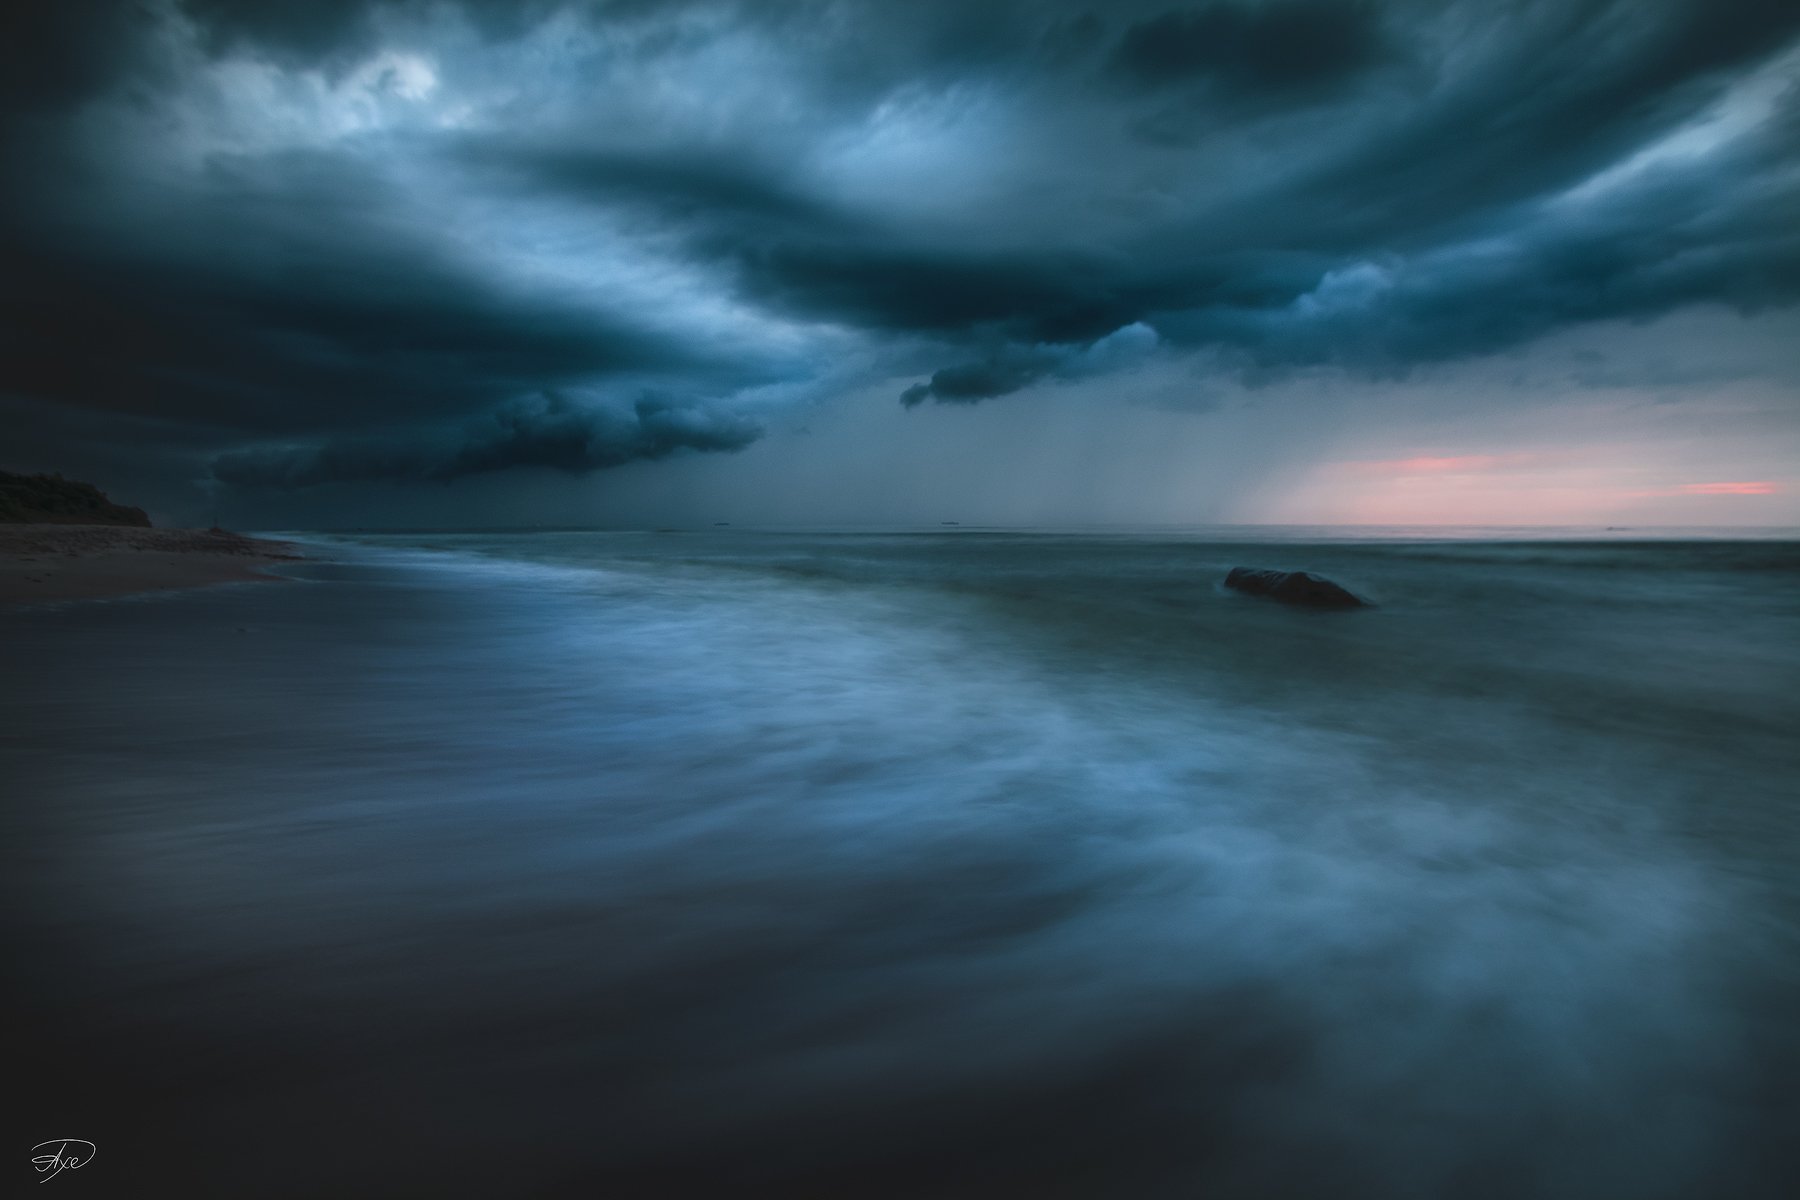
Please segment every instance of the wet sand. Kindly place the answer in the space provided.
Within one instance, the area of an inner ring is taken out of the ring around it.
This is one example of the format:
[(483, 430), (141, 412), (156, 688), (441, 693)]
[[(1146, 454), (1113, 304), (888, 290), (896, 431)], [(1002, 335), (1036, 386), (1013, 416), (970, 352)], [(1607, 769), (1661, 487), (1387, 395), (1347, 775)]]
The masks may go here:
[(93, 525), (23, 524), (0, 527), (0, 605), (95, 599), (202, 586), (217, 583), (276, 579), (265, 571), (271, 564), (303, 558), (292, 544), (217, 530), (164, 529)]
[[(164, 602), (45, 606), (0, 622), (0, 955), (11, 965), (8, 1066), (32, 1114), (19, 1154), (52, 1135), (89, 1140), (99, 1157), (48, 1186), (207, 1197), (766, 1197), (847, 1200), (1790, 1200), (1796, 1160), (1793, 1080), (1800, 1077), (1800, 815), (1792, 804), (1800, 720), (1800, 548), (1771, 544), (1209, 544), (1162, 539), (569, 533), (309, 538), (292, 587), (199, 588)], [(1312, 614), (1218, 589), (1233, 562), (1312, 568), (1381, 602), (1366, 613)]]

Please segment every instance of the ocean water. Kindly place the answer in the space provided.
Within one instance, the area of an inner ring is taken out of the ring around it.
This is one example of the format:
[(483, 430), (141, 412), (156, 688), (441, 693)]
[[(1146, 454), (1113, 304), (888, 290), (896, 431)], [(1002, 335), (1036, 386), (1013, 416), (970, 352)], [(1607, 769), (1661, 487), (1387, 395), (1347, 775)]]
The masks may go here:
[[(8, 958), (26, 1111), (18, 1147), (65, 1135), (95, 1142), (96, 1160), (61, 1184), (202, 1195), (977, 1197), (1779, 1197), (1800, 1159), (1800, 541), (1487, 531), (840, 532), (314, 535), (292, 582), (22, 612), (0, 619)], [(1315, 569), (1376, 602), (1366, 611), (1313, 613), (1223, 592), (1217, 582), (1235, 564)]]

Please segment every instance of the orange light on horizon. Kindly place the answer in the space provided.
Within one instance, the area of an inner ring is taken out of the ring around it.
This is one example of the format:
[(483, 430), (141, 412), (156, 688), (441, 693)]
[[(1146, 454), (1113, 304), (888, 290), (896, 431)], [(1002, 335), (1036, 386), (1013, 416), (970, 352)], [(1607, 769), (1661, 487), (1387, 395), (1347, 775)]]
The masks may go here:
[(1774, 494), (1780, 490), (1776, 483), (1768, 481), (1727, 481), (1723, 482), (1695, 483), (1681, 485), (1679, 490), (1681, 494), (1698, 495), (1767, 495)]

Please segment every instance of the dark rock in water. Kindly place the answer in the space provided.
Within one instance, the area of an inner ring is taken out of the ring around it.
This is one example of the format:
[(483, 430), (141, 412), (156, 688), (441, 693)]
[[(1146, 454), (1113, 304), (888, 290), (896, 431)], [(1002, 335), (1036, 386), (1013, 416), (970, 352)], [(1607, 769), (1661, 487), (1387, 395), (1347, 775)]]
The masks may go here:
[(1252, 595), (1261, 596), (1305, 607), (1332, 609), (1364, 607), (1367, 603), (1332, 581), (1305, 571), (1288, 571), (1235, 567), (1227, 574), (1225, 587)]

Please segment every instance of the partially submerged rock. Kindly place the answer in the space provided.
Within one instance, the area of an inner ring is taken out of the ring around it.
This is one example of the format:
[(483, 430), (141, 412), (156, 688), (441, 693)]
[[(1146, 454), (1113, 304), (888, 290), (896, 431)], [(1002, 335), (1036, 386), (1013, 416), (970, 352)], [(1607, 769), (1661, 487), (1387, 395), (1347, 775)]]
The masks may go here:
[(1309, 572), (1233, 567), (1224, 581), (1226, 587), (1250, 595), (1261, 596), (1299, 606), (1324, 609), (1343, 609), (1365, 607), (1367, 603), (1336, 583)]

